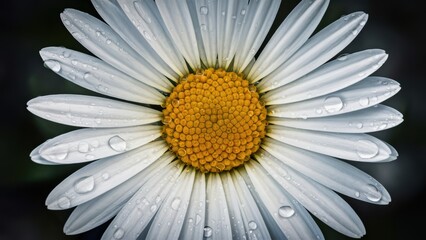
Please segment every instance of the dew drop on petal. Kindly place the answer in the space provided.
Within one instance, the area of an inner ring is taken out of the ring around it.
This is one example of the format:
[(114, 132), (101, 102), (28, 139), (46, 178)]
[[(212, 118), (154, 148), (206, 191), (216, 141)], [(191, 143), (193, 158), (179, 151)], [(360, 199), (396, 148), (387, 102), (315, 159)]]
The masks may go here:
[(86, 142), (80, 142), (78, 146), (78, 151), (82, 153), (87, 153), (89, 150), (89, 144)]
[(203, 230), (204, 234), (205, 239), (206, 238), (210, 238), (213, 234), (213, 229), (211, 227), (207, 226), (205, 226)]
[(253, 230), (257, 229), (257, 225), (255, 221), (250, 221), (248, 224), (249, 228), (252, 230)]
[(355, 197), (358, 197), (356, 198), (360, 197), (360, 192), (356, 191), (355, 193)]
[(206, 6), (202, 6), (201, 8), (200, 6), (200, 14), (203, 15), (207, 15), (209, 11), (207, 7)]
[(114, 239), (122, 239), (124, 235), (125, 232), (124, 231), (122, 228), (118, 228), (114, 233), (113, 235)]
[(337, 59), (339, 61), (343, 61), (347, 59), (347, 56), (350, 54), (344, 54), (340, 55)]
[(69, 146), (65, 144), (63, 145), (59, 145), (55, 146), (55, 148), (53, 152), (48, 154), (49, 155), (45, 156), (48, 160), (63, 160), (67, 158), (69, 151)]
[(58, 203), (57, 203), (59, 207), (59, 208), (64, 209), (66, 209), (70, 207), (71, 205), (70, 199), (67, 197), (61, 197), (58, 201)]
[(324, 101), (324, 107), (327, 112), (332, 113), (340, 111), (343, 107), (343, 101), (338, 97), (327, 97)]
[(102, 176), (103, 181), (104, 180), (108, 180), (110, 177), (109, 173), (103, 173)]
[(150, 207), (151, 212), (155, 212), (157, 209), (157, 204), (156, 206), (155, 204)]
[(92, 176), (87, 176), (89, 177), (84, 177), (76, 181), (75, 185), (74, 183), (74, 188), (75, 192), (80, 193), (87, 193), (93, 190), (95, 185), (94, 177)]
[(363, 128), (363, 123), (359, 122), (357, 124), (356, 122), (356, 127), (359, 129)]
[(116, 136), (111, 137), (108, 142), (109, 146), (114, 150), (118, 152), (122, 152), (126, 150), (127, 146), (127, 144), (125, 140), (120, 137), (116, 135)]
[(367, 198), (369, 200), (373, 202), (377, 202), (381, 200), (382, 196), (382, 194), (374, 185), (370, 184), (368, 184), (367, 187), (368, 191), (365, 194), (365, 195)]
[(57, 73), (61, 70), (61, 66), (59, 62), (52, 60), (48, 60), (44, 62), (46, 66), (52, 70), (53, 71)]
[(246, 14), (246, 10), (244, 9), (242, 9), (240, 13), (240, 14), (244, 16)]
[(201, 221), (202, 220), (201, 216), (197, 214), (195, 220), (195, 225), (198, 225)]
[(372, 158), (378, 154), (379, 150), (379, 148), (376, 143), (373, 142), (369, 140), (358, 140), (356, 146), (356, 150), (359, 157), (364, 159), (368, 159)]
[(91, 154), (87, 154), (85, 157), (86, 160), (94, 160), (95, 158), (95, 156)]
[(278, 213), (280, 217), (287, 218), (292, 217), (295, 213), (294, 209), (292, 207), (288, 206), (283, 206), (279, 208)]
[(181, 199), (177, 197), (172, 201), (171, 206), (173, 210), (178, 210), (181, 202)]
[(358, 101), (361, 106), (368, 106), (369, 102), (369, 99), (366, 97), (362, 97), (364, 98), (360, 98), (359, 101)]

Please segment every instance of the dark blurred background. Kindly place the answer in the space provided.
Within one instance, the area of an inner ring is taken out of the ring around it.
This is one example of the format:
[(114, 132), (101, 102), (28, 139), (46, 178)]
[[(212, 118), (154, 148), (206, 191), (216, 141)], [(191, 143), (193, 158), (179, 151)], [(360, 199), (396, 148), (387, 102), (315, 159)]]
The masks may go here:
[[(93, 94), (70, 83), (44, 68), (38, 52), (41, 48), (49, 46), (61, 46), (86, 52), (72, 37), (62, 25), (58, 15), (65, 8), (75, 8), (97, 16), (89, 1), (66, 0), (62, 1), (37, 0), (39, 1), (22, 0), (20, 1), (2, 1), (1, 5), (0, 71), (1, 136), (0, 151), (2, 155), (0, 165), (0, 239), (34, 240), (67, 239), (99, 239), (106, 226), (104, 225), (90, 232), (76, 236), (65, 236), (62, 232), (62, 228), (71, 211), (50, 211), (45, 208), (44, 201), (49, 192), (63, 179), (82, 165), (44, 166), (33, 163), (28, 156), (31, 150), (46, 140), (71, 129), (33, 116), (26, 109), (26, 102), (35, 96), (60, 93), (82, 93)], [(419, 6), (422, 1), (374, 1), (332, 0), (324, 18), (320, 25), (320, 29), (341, 16), (356, 11), (364, 11), (369, 13), (369, 21), (358, 37), (343, 53), (349, 53), (370, 48), (382, 48), (390, 55), (385, 65), (374, 74), (392, 78), (400, 82), (402, 89), (396, 96), (385, 103), (404, 113), (404, 123), (393, 129), (375, 135), (392, 144), (399, 152), (400, 156), (397, 161), (383, 164), (356, 164), (356, 166), (370, 174), (380, 181), (392, 195), (392, 202), (387, 206), (372, 205), (346, 198), (362, 219), (367, 229), (367, 235), (362, 239), (418, 239), (424, 236), (422, 227), (423, 211), (425, 200), (426, 132), (426, 79), (424, 79), (426, 48), (424, 9)], [(274, 25), (275, 29), (298, 1), (292, 0), (284, 0)], [(347, 239), (343, 236), (322, 224), (321, 224), (326, 239)]]

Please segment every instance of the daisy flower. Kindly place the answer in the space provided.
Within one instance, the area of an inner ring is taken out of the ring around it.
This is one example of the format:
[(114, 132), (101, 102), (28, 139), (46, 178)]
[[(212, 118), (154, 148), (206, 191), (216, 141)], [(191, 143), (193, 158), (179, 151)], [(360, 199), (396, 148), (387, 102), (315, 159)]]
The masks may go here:
[(50, 165), (91, 162), (62, 181), (48, 196), (46, 202), (48, 209), (59, 210), (76, 207), (63, 228), (66, 234), (78, 234), (94, 228), (112, 219), (102, 239), (203, 239), (324, 239), (314, 217), (343, 234), (357, 239), (366, 233), (360, 218), (339, 194), (374, 204), (388, 204), (391, 199), (384, 187), (370, 176), (342, 160), (368, 162), (388, 162), (396, 159), (397, 151), (386, 143), (366, 133), (392, 128), (402, 122), (402, 115), (397, 111), (380, 103), (400, 91), (399, 83), (387, 78), (369, 76), (384, 63), (388, 56), (382, 49), (372, 49), (334, 57), (354, 39), (366, 23), (368, 14), (357, 12), (344, 16), (312, 35), (328, 6), (329, 0), (302, 0), (281, 24), (265, 46), (261, 49), (279, 8), (280, 0), (156, 0), (92, 0), (94, 7), (105, 22), (78, 10), (66, 9), (61, 15), (62, 22), (75, 39), (91, 52), (94, 56), (61, 47), (46, 47), (39, 52), (46, 66), (70, 82), (108, 97), (63, 94), (38, 97), (28, 101), (28, 110), (37, 116), (59, 123), (82, 128), (45, 141), (30, 154), (33, 162)]

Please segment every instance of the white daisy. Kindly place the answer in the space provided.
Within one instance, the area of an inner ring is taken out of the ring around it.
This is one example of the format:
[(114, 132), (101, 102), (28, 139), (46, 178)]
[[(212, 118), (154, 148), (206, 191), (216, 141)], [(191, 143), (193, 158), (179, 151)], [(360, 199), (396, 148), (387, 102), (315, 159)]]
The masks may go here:
[(74, 37), (97, 57), (60, 47), (43, 48), (40, 52), (46, 66), (64, 78), (85, 88), (120, 100), (89, 96), (63, 94), (38, 97), (28, 102), (28, 110), (38, 116), (55, 122), (82, 128), (46, 141), (31, 153), (32, 160), (41, 164), (67, 164), (93, 161), (67, 178), (52, 191), (45, 203), (52, 210), (75, 208), (64, 227), (65, 234), (78, 234), (94, 228), (113, 218), (102, 239), (133, 239), (145, 237), (149, 239), (246, 239), (324, 239), (311, 214), (340, 233), (357, 238), (365, 234), (365, 228), (356, 213), (337, 193), (374, 204), (389, 204), (390, 196), (383, 186), (367, 174), (338, 159), (368, 162), (385, 162), (395, 160), (398, 154), (390, 145), (365, 133), (391, 128), (402, 122), (402, 116), (398, 111), (380, 104), (400, 90), (399, 83), (386, 77), (368, 77), (386, 61), (387, 55), (383, 50), (371, 49), (333, 58), (355, 38), (367, 21), (367, 13), (357, 12), (344, 16), (311, 37), (327, 7), (329, 0), (303, 0), (286, 18), (263, 49), (259, 50), (273, 22), (280, 4), (280, 0), (220, 0), (216, 1), (196, 0), (181, 1), (177, 0), (91, 0), (106, 23), (78, 10), (67, 9), (60, 15), (64, 24)]

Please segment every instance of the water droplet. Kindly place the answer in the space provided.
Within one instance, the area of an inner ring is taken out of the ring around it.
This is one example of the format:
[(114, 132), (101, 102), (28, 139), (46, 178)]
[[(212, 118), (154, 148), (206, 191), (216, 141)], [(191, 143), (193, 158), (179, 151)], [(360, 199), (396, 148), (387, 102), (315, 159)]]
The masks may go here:
[(204, 232), (204, 236), (205, 238), (209, 238), (213, 235), (213, 231), (211, 227), (207, 226), (205, 226), (203, 232)]
[(356, 191), (355, 193), (355, 197), (358, 197), (356, 198), (360, 197), (360, 192)]
[(64, 51), (63, 53), (63, 57), (68, 58), (70, 57), (70, 52)]
[(61, 66), (59, 62), (52, 60), (48, 60), (44, 62), (46, 66), (52, 70), (53, 71), (57, 73), (61, 70)]
[(386, 128), (388, 126), (387, 123), (383, 123), (377, 127), (378, 130), (382, 130)]
[(359, 31), (356, 29), (352, 31), (353, 36), (354, 35), (357, 35)]
[(374, 185), (370, 184), (367, 185), (368, 190), (365, 194), (366, 198), (373, 202), (377, 202), (381, 200), (382, 196), (382, 194)]
[(356, 126), (359, 130), (360, 129), (363, 127), (363, 123), (359, 122), (357, 124), (356, 122)]
[(248, 224), (249, 228), (252, 230), (253, 230), (257, 229), (257, 225), (255, 221), (250, 221)]
[(78, 61), (74, 59), (71, 61), (72, 65), (77, 65), (78, 63)]
[(112, 43), (113, 42), (109, 39), (107, 39), (106, 42), (108, 45)]
[(181, 202), (181, 199), (177, 197), (172, 201), (171, 205), (172, 209), (177, 210), (178, 210)]
[(110, 177), (109, 173), (103, 173), (101, 177), (102, 177), (103, 180), (108, 180)]
[(64, 209), (66, 209), (70, 207), (71, 205), (70, 199), (67, 197), (61, 197), (58, 201), (58, 203), (57, 203), (59, 207), (59, 208)]
[(87, 153), (89, 150), (89, 144), (86, 142), (80, 142), (78, 146), (78, 151), (82, 153)]
[(208, 29), (207, 28), (206, 24), (200, 24), (200, 29), (204, 31)]
[(327, 97), (324, 101), (324, 107), (327, 112), (332, 113), (340, 111), (343, 107), (343, 101), (338, 97)]
[(343, 54), (341, 55), (337, 58), (337, 60), (342, 61), (346, 60), (348, 55), (350, 54)]
[(366, 21), (361, 21), (360, 24), (362, 26), (364, 26), (366, 23)]
[(246, 10), (244, 9), (242, 9), (240, 13), (240, 14), (244, 16), (246, 14)]
[(122, 152), (126, 150), (127, 146), (127, 145), (126, 141), (117, 135), (111, 137), (108, 142), (109, 146), (114, 150), (118, 152)]
[(45, 156), (43, 155), (45, 157), (49, 160), (63, 160), (67, 158), (69, 152), (69, 148), (67, 144), (64, 144), (60, 145), (53, 146), (55, 147), (53, 152)]
[(195, 225), (198, 225), (201, 221), (202, 220), (201, 216), (197, 214), (195, 220)]
[(360, 158), (367, 159), (368, 159), (372, 158), (378, 154), (379, 150), (379, 148), (376, 143), (373, 142), (369, 140), (358, 140), (357, 143), (356, 151)]
[(317, 110), (316, 108), (316, 113), (319, 114), (320, 114), (324, 111), (320, 108), (318, 108)]
[(76, 181), (75, 185), (74, 183), (74, 188), (75, 192), (80, 193), (87, 193), (93, 190), (95, 185), (94, 177), (92, 176), (87, 176), (89, 177), (84, 177)]
[(95, 158), (95, 156), (91, 154), (87, 154), (85, 157), (86, 160), (94, 160)]
[(124, 231), (122, 228), (118, 228), (114, 233), (113, 235), (114, 239), (122, 239), (124, 235), (125, 232)]
[(202, 6), (201, 8), (200, 6), (200, 14), (203, 15), (207, 15), (209, 11), (209, 10), (206, 6)]
[(292, 217), (295, 213), (294, 209), (292, 207), (288, 206), (283, 206), (279, 208), (278, 213), (280, 217), (287, 218)]
[(362, 97), (364, 98), (360, 98), (359, 101), (358, 101), (361, 106), (368, 106), (369, 102), (369, 101), (368, 97)]
[(222, 16), (225, 16), (227, 14), (225, 13), (227, 12), (223, 11), (221, 12)]
[(90, 80), (91, 76), (92, 76), (90, 72), (86, 72), (83, 77), (85, 80)]
[(157, 209), (157, 204), (156, 206), (155, 204), (150, 207), (151, 212), (155, 212)]

